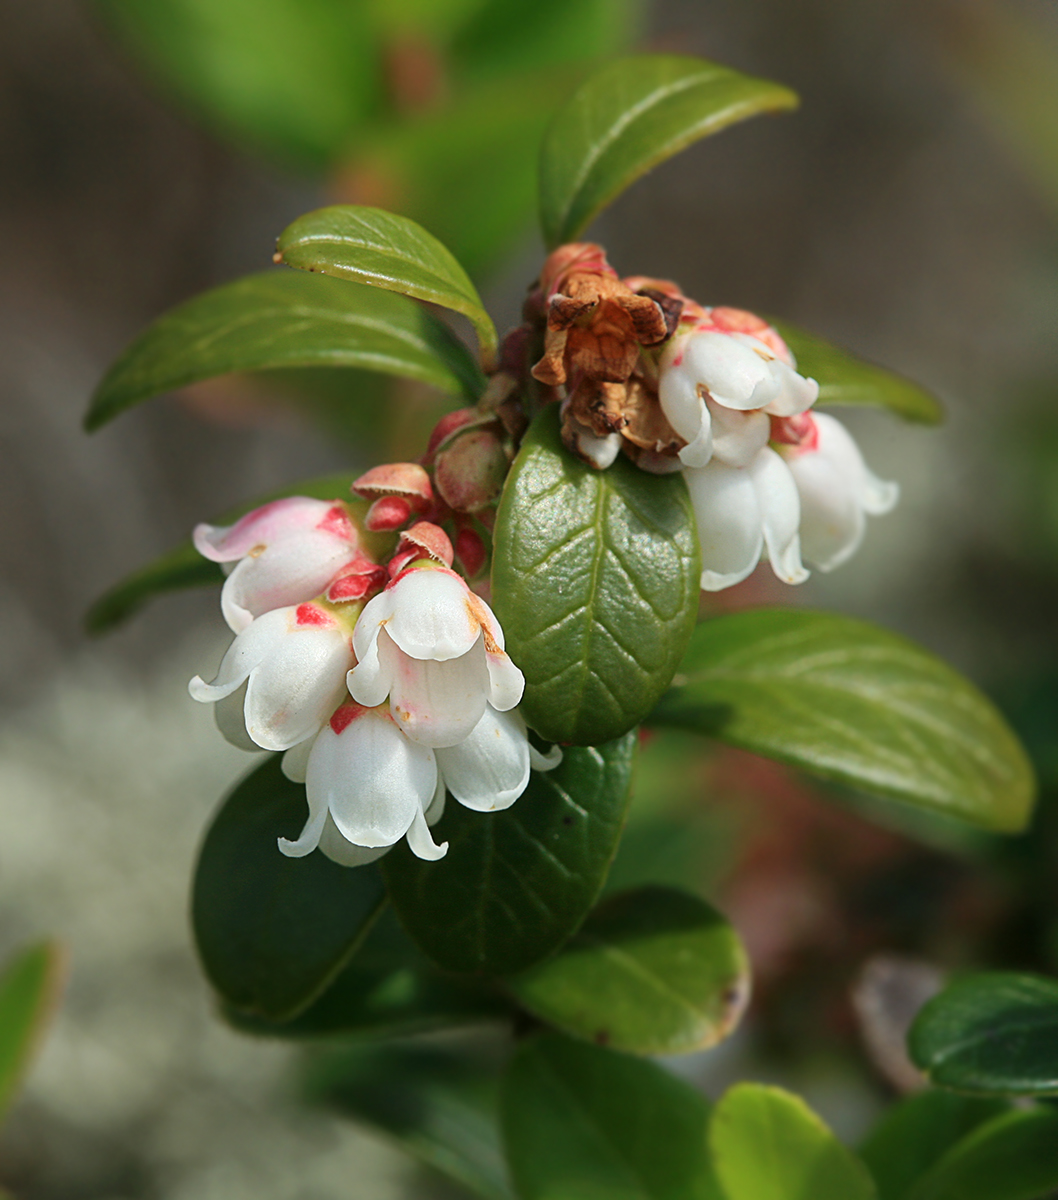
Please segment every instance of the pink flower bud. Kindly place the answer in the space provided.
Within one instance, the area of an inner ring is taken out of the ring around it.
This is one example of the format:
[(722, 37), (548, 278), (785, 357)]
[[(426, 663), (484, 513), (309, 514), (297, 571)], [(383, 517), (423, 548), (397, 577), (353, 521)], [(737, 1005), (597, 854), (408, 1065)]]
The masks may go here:
[(372, 504), (365, 517), (365, 527), (372, 532), (386, 532), (398, 529), (410, 519), (413, 511), (412, 503), (405, 496), (382, 496)]
[(476, 512), (494, 503), (499, 497), (510, 466), (510, 461), (502, 440), (493, 429), (475, 429), (458, 436), (437, 455), (435, 466), (435, 479), (438, 492), (449, 506), (457, 512)]
[(391, 463), (374, 467), (356, 480), (352, 485), (352, 490), (362, 498), (373, 500), (389, 496), (401, 496), (408, 500), (414, 511), (424, 511), (434, 499), (429, 477), (423, 467), (414, 463)]
[(487, 563), (488, 555), (483, 539), (476, 531), (467, 527), (459, 529), (456, 538), (455, 553), (469, 578), (474, 579), (482, 573)]
[(481, 413), (478, 409), (469, 407), (450, 412), (441, 418), (432, 431), (424, 459), (429, 462), (437, 450), (445, 443), (459, 430), (470, 424), (492, 419), (492, 417)]

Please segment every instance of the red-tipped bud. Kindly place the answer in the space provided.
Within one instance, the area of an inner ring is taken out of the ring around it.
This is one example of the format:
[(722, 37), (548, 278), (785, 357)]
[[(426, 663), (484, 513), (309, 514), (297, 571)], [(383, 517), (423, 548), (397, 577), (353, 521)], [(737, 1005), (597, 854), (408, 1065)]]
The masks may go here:
[(449, 506), (457, 512), (474, 513), (492, 504), (499, 496), (509, 469), (510, 461), (501, 439), (492, 429), (478, 429), (466, 433), (456, 439), (438, 454), (435, 465), (435, 478), (438, 491)]
[(423, 467), (414, 463), (391, 463), (372, 468), (352, 484), (352, 490), (364, 499), (375, 500), (390, 496), (401, 496), (408, 500), (412, 511), (424, 511), (432, 501), (433, 495), (429, 477)]
[(428, 557), (448, 567), (452, 567), (453, 557), (453, 547), (446, 533), (438, 526), (429, 522), (418, 522), (401, 534), (398, 549), (398, 554), (406, 550), (414, 550), (417, 558)]
[(457, 533), (455, 545), (455, 553), (468, 578), (473, 580), (481, 574), (486, 566), (488, 555), (483, 539), (476, 531), (470, 528), (462, 528)]
[(365, 527), (372, 532), (392, 531), (400, 528), (411, 517), (413, 510), (412, 504), (406, 497), (391, 495), (380, 498), (371, 505), (365, 517)]
[(458, 430), (468, 425), (482, 420), (482, 415), (476, 408), (468, 407), (451, 412), (442, 417), (432, 431), (424, 458), (428, 462), (437, 450)]

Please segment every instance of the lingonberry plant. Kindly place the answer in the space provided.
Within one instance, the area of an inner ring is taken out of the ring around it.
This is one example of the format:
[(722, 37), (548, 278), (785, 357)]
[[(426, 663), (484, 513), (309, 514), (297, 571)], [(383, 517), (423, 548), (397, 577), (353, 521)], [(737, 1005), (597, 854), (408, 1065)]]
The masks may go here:
[[(280, 1037), (355, 1035), (377, 1041), (327, 1060), (320, 1086), (349, 1109), (388, 1129), (481, 1196), (851, 1200), (1034, 1196), (1058, 1183), (1058, 1111), (927, 1092), (893, 1109), (857, 1158), (792, 1094), (742, 1083), (711, 1108), (698, 1092), (645, 1057), (707, 1048), (735, 1028), (750, 997), (750, 966), (734, 929), (696, 894), (652, 885), (598, 899), (621, 837), (641, 726), (686, 728), (842, 784), (1003, 833), (1024, 828), (1033, 803), (1033, 776), (1018, 742), (984, 695), (922, 648), (864, 622), (802, 609), (764, 608), (699, 619), (701, 596), (743, 581), (763, 558), (787, 585), (847, 562), (874, 517), (896, 504), (897, 485), (876, 479), (844, 425), (818, 405), (873, 404), (926, 424), (940, 418), (930, 395), (795, 328), (685, 293), (676, 282), (617, 271), (583, 232), (603, 206), (659, 161), (736, 120), (795, 105), (788, 89), (699, 60), (665, 56), (619, 60), (592, 76), (554, 118), (540, 155), (540, 215), (550, 251), (524, 302), (523, 323), (500, 340), (467, 274), (443, 245), (411, 220), (373, 208), (333, 206), (302, 216), (278, 238), (277, 269), (218, 288), (159, 319), (107, 374), (91, 405), (90, 429), (145, 397), (219, 373), (286, 366), (360, 366), (429, 383), (468, 402), (439, 420), (419, 459), (295, 486), (195, 532), (191, 542), (115, 588), (93, 611), (102, 628), (164, 588), (222, 581), (221, 610), (235, 637), (211, 683), (192, 679), (191, 696), (214, 705), (220, 731), (239, 747), (272, 752), (227, 797), (205, 838), (194, 883), (193, 920), (200, 957), (226, 1017), (239, 1028)], [(996, 1019), (996, 992), (986, 981), (923, 1013), (911, 1049), (938, 1084), (1006, 1095), (1055, 1091), (1043, 1058), (1021, 1052), (1016, 1071), (966, 1062), (967, 1021)], [(487, 1063), (463, 1043), (409, 1044), (409, 1033), (484, 1022), (510, 1031)], [(420, 301), (463, 315), (477, 332), (478, 358)], [(1055, 1011), (1044, 983), (1014, 996), (1018, 1012)]]

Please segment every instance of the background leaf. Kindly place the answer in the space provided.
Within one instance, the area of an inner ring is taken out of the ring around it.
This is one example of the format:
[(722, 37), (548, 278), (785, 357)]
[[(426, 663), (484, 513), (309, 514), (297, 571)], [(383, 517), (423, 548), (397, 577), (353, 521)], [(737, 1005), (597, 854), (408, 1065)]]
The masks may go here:
[(931, 425), (941, 423), (944, 415), (939, 401), (928, 391), (900, 375), (857, 357), (812, 334), (787, 323), (769, 318), (795, 355), (800, 374), (817, 380), (820, 386), (818, 405), (869, 406), (885, 408), (908, 421)]
[(297, 838), (308, 814), (304, 785), (292, 783), (281, 774), (279, 755), (272, 755), (240, 782), (222, 804), (204, 839), (193, 880), (192, 919), (197, 948), (209, 981), (229, 1005), (275, 1020), (289, 1020), (309, 1005), (331, 983), (364, 938), (382, 906), (384, 894), (380, 876), (374, 865), (352, 869), (339, 866), (317, 852), (297, 860), (283, 855), (277, 847), (277, 837)]
[(1058, 1185), (1058, 1110), (1041, 1109), (1007, 1113), (981, 1125), (955, 1145), (909, 1192), (907, 1200), (1044, 1200)]
[(254, 274), (199, 295), (163, 315), (139, 337), (111, 367), (93, 395), (84, 426), (91, 432), (136, 403), (197, 381), (234, 372), (287, 367), (327, 366), (358, 367), (410, 378), (476, 401), (485, 382), (469, 351), (440, 321), (407, 297), (317, 275), (287, 271), (270, 271)]
[(639, 888), (611, 897), (594, 910), (580, 930), (558, 955), (507, 982), (519, 1002), (536, 1016), (568, 1033), (617, 1049), (643, 1054), (678, 1054), (711, 1046), (729, 1034), (738, 1022), (749, 998), (749, 962), (737, 934), (722, 915), (696, 896), (674, 889), (655, 886)]
[(1058, 1095), (1058, 982), (1034, 975), (994, 972), (958, 980), (923, 1006), (910, 1031), (908, 1045), (913, 1062), (938, 1085), (968, 1092), (1008, 1095)]
[(504, 1080), (501, 1101), (503, 1132), (511, 1173), (521, 1200), (690, 1200), (724, 1200), (707, 1162), (705, 1132), (709, 1108), (700, 1093), (655, 1064), (547, 1033), (522, 1044)]
[(65, 972), (65, 956), (58, 942), (47, 940), (29, 946), (16, 953), (6, 964), (0, 977), (0, 1119), (6, 1113), (15, 1097), (59, 996)]
[(713, 1153), (714, 1167), (727, 1200), (874, 1200), (876, 1189), (864, 1165), (846, 1149), (799, 1097), (775, 1087), (743, 1083), (730, 1089), (714, 1108), (709, 1127), (709, 1143)]
[(505, 485), (494, 530), (493, 606), (505, 632), (507, 651), (527, 678), (521, 712), (543, 738), (575, 744), (598, 744), (626, 732), (649, 711), (671, 679), (693, 630), (698, 604), (700, 569), (698, 544), (686, 486), (679, 476), (650, 476), (622, 458), (605, 471), (595, 471), (572, 457), (560, 443), (558, 405), (551, 405), (540, 414), (529, 431)]
[(479, 1060), (462, 1048), (390, 1045), (385, 1047), (353, 1047), (318, 1058), (311, 1065), (307, 1083), (310, 1097), (377, 1129), (419, 1160), (448, 1176), (486, 1200), (513, 1200), (500, 1143), (497, 1112), (499, 1076), (495, 1064)]
[(611, 62), (590, 76), (553, 120), (542, 145), (540, 163), (540, 213), (545, 239), (549, 247), (576, 240), (599, 212), (634, 181), (693, 142), (747, 117), (797, 106), (797, 95), (783, 86), (695, 58), (661, 55), (626, 58)]
[(461, 313), (471, 321), (478, 335), (483, 354), (492, 355), (498, 342), (495, 327), (467, 274), (446, 246), (420, 225), (406, 217), (377, 208), (348, 205), (338, 205), (319, 209), (298, 218), (282, 232), (277, 243), (277, 258), (292, 267), (333, 276), (416, 298)]
[(446, 858), (431, 864), (416, 858), (404, 844), (396, 846), (382, 862), (389, 895), (405, 928), (425, 953), (445, 969), (501, 975), (520, 971), (556, 950), (580, 925), (599, 893), (617, 844), (630, 786), (636, 734), (600, 747), (566, 749), (561, 766), (547, 773), (533, 772), (527, 790), (511, 808), (495, 813), (471, 812), (451, 799), (433, 835), (450, 843)]
[(892, 633), (851, 618), (799, 610), (759, 609), (708, 620), (698, 626), (675, 686), (662, 699), (651, 721), (700, 731), (734, 745), (877, 794), (921, 805), (996, 831), (1019, 831), (1028, 820), (1036, 790), (1032, 769), (1019, 742), (992, 704), (967, 680), (927, 651)]

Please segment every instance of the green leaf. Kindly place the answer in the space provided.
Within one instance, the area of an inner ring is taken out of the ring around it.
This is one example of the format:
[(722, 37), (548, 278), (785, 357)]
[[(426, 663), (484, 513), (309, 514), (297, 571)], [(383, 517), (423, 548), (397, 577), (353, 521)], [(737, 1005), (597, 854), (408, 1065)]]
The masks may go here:
[(497, 1114), (499, 1077), (495, 1068), (457, 1049), (404, 1046), (352, 1048), (317, 1059), (310, 1067), (308, 1090), (310, 1097), (379, 1130), (416, 1158), (461, 1184), (485, 1200), (513, 1200), (501, 1149)]
[(908, 1044), (912, 1060), (938, 1085), (968, 1092), (1004, 1095), (1058, 1095), (1058, 981), (1032, 975), (997, 972), (967, 977), (956, 982), (928, 1002), (919, 1013), (911, 1029)]
[(737, 934), (722, 915), (696, 896), (670, 888), (647, 886), (616, 895), (600, 905), (558, 955), (507, 982), (518, 1001), (534, 1015), (568, 1033), (620, 1050), (643, 1054), (678, 1054), (712, 1046), (733, 1031), (749, 999), (749, 963)]
[(483, 355), (491, 358), (497, 346), (497, 333), (470, 278), (449, 250), (422, 226), (407, 218), (378, 208), (342, 205), (317, 209), (295, 220), (278, 238), (276, 258), (292, 267), (333, 276), (412, 297), (459, 312), (469, 319), (477, 332)]
[(391, 1037), (480, 1022), (507, 1014), (511, 1011), (496, 992), (462, 976), (456, 977), (440, 972), (422, 956), (400, 928), (391, 908), (387, 906), (347, 965), (316, 1001), (288, 1022), (273, 1021), (226, 1006), (225, 1018), (240, 1031), (257, 1035), (293, 1039), (312, 1039), (337, 1036)]
[(1039, 1108), (1001, 1115), (981, 1125), (955, 1145), (908, 1193), (907, 1200), (1045, 1200), (1058, 1186), (1058, 1110)]
[(230, 1006), (274, 1020), (289, 1020), (311, 1004), (335, 978), (366, 936), (383, 903), (383, 888), (376, 867), (340, 867), (318, 852), (301, 859), (286, 858), (277, 847), (277, 837), (297, 838), (308, 814), (304, 785), (292, 783), (282, 775), (279, 756), (274, 754), (243, 779), (223, 802), (203, 841), (193, 881), (192, 920), (198, 952), (210, 982)]
[(58, 943), (48, 940), (33, 944), (21, 950), (7, 962), (0, 978), (0, 1118), (4, 1115), (13, 1101), (53, 1010), (57, 1003), (65, 972), (65, 955)]
[(859, 620), (802, 610), (759, 609), (708, 620), (698, 627), (675, 685), (664, 697), (650, 720), (702, 732), (728, 743), (873, 793), (920, 805), (994, 831), (1015, 832), (1025, 827), (1036, 794), (1033, 773), (1023, 749), (997, 710), (972, 684), (933, 655), (901, 637)]
[(152, 396), (227, 373), (286, 367), (329, 366), (362, 368), (410, 378), (475, 400), (484, 388), (484, 378), (469, 352), (441, 322), (408, 298), (319, 276), (283, 271), (268, 271), (246, 277), (197, 296), (160, 317), (114, 363), (94, 393), (85, 422), (86, 430), (95, 430), (126, 409)]
[(1006, 1111), (1008, 1106), (1002, 1101), (959, 1095), (944, 1091), (926, 1090), (902, 1099), (888, 1109), (860, 1148), (860, 1154), (875, 1180), (880, 1200), (905, 1200), (914, 1182), (963, 1137), (984, 1122)]
[(846, 1149), (800, 1098), (781, 1089), (755, 1084), (741, 1084), (731, 1088), (717, 1104), (710, 1119), (709, 1138), (715, 1168), (727, 1200), (874, 1200), (876, 1189), (864, 1165)]
[(451, 842), (445, 859), (430, 864), (415, 857), (404, 843), (394, 848), (381, 863), (389, 894), (404, 927), (424, 952), (444, 969), (500, 975), (521, 971), (556, 950), (581, 924), (598, 895), (617, 845), (630, 786), (636, 737), (634, 733), (605, 746), (566, 749), (561, 765), (548, 773), (533, 772), (527, 790), (511, 808), (493, 813), (469, 811), (451, 799), (433, 836)]
[[(173, 549), (119, 582), (93, 603), (85, 617), (85, 629), (94, 636), (108, 631), (131, 616), (155, 596), (169, 591), (198, 586), (221, 585), (224, 575), (219, 565), (201, 557), (190, 538)], [(244, 514), (272, 500), (295, 495), (321, 499), (341, 499), (358, 515), (366, 513), (368, 505), (349, 494), (350, 485), (358, 474), (346, 472), (298, 482), (227, 511), (210, 523), (221, 525), (231, 524)], [(362, 536), (369, 553), (381, 556), (390, 548), (392, 538), (364, 532)]]
[(796, 93), (771, 81), (755, 78), (701, 59), (664, 55), (630, 57), (612, 62), (589, 77), (557, 115), (544, 138), (540, 162), (540, 210), (544, 235), (549, 247), (576, 240), (595, 216), (634, 181), (693, 142), (751, 116), (796, 107)]
[(494, 532), (493, 605), (505, 633), (507, 651), (526, 676), (521, 712), (544, 739), (589, 746), (615, 738), (639, 722), (651, 709), (672, 678), (694, 628), (698, 606), (700, 571), (699, 549), (689, 497), (682, 477), (649, 475), (621, 457), (608, 469), (597, 472), (574, 458), (561, 444), (557, 404), (543, 410), (526, 436), (504, 487)]
[(713, 1177), (706, 1154), (707, 1102), (696, 1090), (655, 1064), (547, 1033), (523, 1044), (504, 1079), (501, 1101), (503, 1133), (512, 1175), (520, 1200), (726, 1200)]
[(820, 386), (818, 405), (867, 406), (886, 408), (908, 421), (930, 425), (940, 423), (945, 415), (938, 399), (923, 388), (895, 373), (859, 358), (808, 332), (782, 321), (771, 320), (795, 355), (800, 373), (817, 381)]

